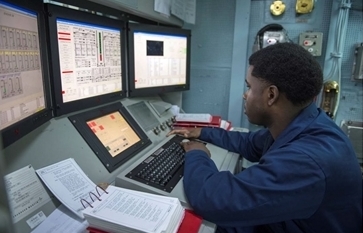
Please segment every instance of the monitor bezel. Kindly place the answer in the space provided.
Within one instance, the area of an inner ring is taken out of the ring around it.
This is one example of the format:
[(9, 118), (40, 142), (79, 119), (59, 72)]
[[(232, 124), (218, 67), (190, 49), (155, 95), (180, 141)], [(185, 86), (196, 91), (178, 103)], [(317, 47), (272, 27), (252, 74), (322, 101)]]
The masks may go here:
[(45, 108), (1, 130), (3, 144), (4, 149), (28, 134), (51, 120), (53, 116), (52, 111), (51, 93), (50, 86), (50, 81), (49, 79), (50, 75), (49, 70), (47, 41), (46, 37), (47, 33), (44, 14), (44, 5), (42, 0), (34, 0), (30, 1), (18, 0), (1, 0), (3, 3), (13, 6), (25, 9), (23, 10), (28, 10), (37, 14), (38, 26), (38, 33), (40, 53), (41, 65), (41, 71), (43, 75), (43, 85), (45, 104)]
[[(51, 81), (52, 89), (52, 96), (54, 104), (54, 112), (55, 116), (59, 116), (96, 106), (113, 102), (117, 100), (120, 100), (126, 96), (126, 38), (126, 24), (123, 20), (113, 19), (86, 12), (75, 10), (50, 4), (45, 4), (48, 14), (47, 24), (48, 23), (51, 60), (52, 61), (51, 70), (52, 77)], [(119, 29), (120, 30), (121, 62), (121, 91), (114, 92), (106, 94), (73, 101), (64, 103), (62, 96), (62, 91), (60, 69), (58, 44), (57, 31), (57, 24), (56, 22), (58, 18), (66, 20), (78, 22)]]
[[(129, 23), (128, 39), (129, 43), (128, 58), (129, 56), (128, 65), (128, 97), (153, 96), (171, 92), (176, 92), (190, 90), (190, 70), (191, 48), (191, 30), (173, 27), (161, 26), (145, 24)], [(135, 87), (135, 64), (134, 37), (134, 32), (142, 32), (156, 34), (162, 34), (174, 36), (184, 36), (187, 38), (187, 42), (186, 73), (186, 83), (167, 86), (158, 87), (138, 88)]]
[[(74, 115), (67, 117), (70, 121), (75, 127), (80, 134), (96, 155), (105, 167), (110, 173), (116, 169), (149, 145), (151, 144), (151, 141), (146, 134), (133, 118), (124, 105), (122, 105), (120, 101), (112, 104), (93, 109)], [(140, 139), (141, 140), (113, 158), (106, 149), (98, 138), (89, 127), (87, 123), (89, 121), (106, 115), (117, 111), (121, 114)]]

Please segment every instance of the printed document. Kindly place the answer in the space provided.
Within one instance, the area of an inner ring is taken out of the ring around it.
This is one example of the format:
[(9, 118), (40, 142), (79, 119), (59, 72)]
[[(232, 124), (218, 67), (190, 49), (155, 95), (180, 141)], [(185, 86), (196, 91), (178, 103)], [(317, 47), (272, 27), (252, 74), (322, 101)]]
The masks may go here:
[(25, 167), (7, 175), (4, 178), (7, 192), (9, 200), (9, 204), (11, 211), (13, 223), (15, 223), (22, 219), (43, 205), (50, 201), (50, 197), (43, 186), (41, 182), (37, 176), (31, 164)]
[(163, 14), (167, 16), (170, 16), (171, 6), (171, 0), (154, 0), (154, 9), (155, 11)]
[[(184, 210), (177, 198), (168, 197), (140, 192), (113, 186), (108, 186), (107, 193), (102, 195), (100, 201), (96, 200), (88, 207), (83, 211), (84, 215), (90, 224), (97, 222), (101, 230), (111, 230), (112, 228), (117, 232), (127, 232), (132, 230), (146, 232), (163, 232), (163, 230), (172, 228), (177, 229), (175, 226), (179, 226), (182, 218), (184, 215)], [(164, 231), (167, 232), (175, 232), (173, 231)]]
[(175, 120), (178, 122), (193, 122), (210, 123), (212, 120), (212, 115), (210, 114), (206, 114), (194, 113), (196, 114), (190, 113), (181, 113), (177, 115), (176, 114)]
[(196, 0), (173, 0), (171, 6), (171, 13), (177, 17), (181, 19), (185, 22), (191, 24), (195, 24), (196, 16)]
[(58, 199), (58, 200), (72, 211), (78, 216), (83, 219), (84, 217), (82, 211), (84, 208), (81, 202), (81, 198), (91, 202), (90, 198), (89, 193), (94, 191), (96, 186), (86, 175), (72, 157), (68, 159), (64, 160), (46, 167), (36, 170), (36, 171), (39, 176), (51, 191)]
[(72, 217), (73, 213), (63, 205), (61, 205), (56, 209), (34, 230), (30, 233), (85, 233), (89, 233), (89, 231), (85, 229), (88, 227), (88, 223), (86, 220), (82, 220), (76, 219)]

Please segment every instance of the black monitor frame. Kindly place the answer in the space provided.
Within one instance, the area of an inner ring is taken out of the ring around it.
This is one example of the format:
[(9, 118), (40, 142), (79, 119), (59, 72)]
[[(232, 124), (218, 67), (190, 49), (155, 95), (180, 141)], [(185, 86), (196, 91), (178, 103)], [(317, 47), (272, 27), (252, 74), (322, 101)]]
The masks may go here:
[[(173, 27), (159, 26), (146, 24), (142, 24), (130, 23), (129, 26), (128, 36), (129, 46), (128, 54), (129, 58), (128, 67), (129, 74), (128, 79), (128, 96), (131, 97), (148, 96), (152, 96), (161, 94), (171, 92), (185, 91), (190, 89), (190, 74), (191, 40), (191, 32), (190, 30)], [(134, 32), (142, 32), (155, 34), (159, 34), (180, 36), (184, 36), (187, 38), (186, 77), (186, 83), (182, 84), (166, 86), (159, 87), (139, 88), (135, 88), (135, 64), (134, 37)]]
[(37, 14), (38, 27), (38, 31), (40, 51), (41, 66), (42, 70), (43, 78), (43, 84), (45, 103), (45, 108), (42, 110), (34, 114), (23, 119), (16, 123), (1, 130), (3, 143), (3, 148), (7, 147), (31, 132), (50, 120), (53, 117), (52, 112), (52, 106), (50, 92), (50, 88), (49, 77), (47, 48), (46, 29), (44, 13), (44, 5), (43, 0), (34, 0), (30, 1), (26, 0), (1, 0), (1, 1), (14, 6), (28, 10)]
[[(48, 23), (51, 60), (52, 65), (51, 68), (52, 77), (51, 81), (52, 87), (52, 95), (54, 106), (54, 112), (55, 116), (59, 116), (92, 107), (116, 101), (126, 97), (126, 45), (127, 41), (126, 32), (126, 24), (124, 21), (110, 18), (86, 12), (71, 9), (50, 4), (45, 4), (48, 14)], [(102, 95), (87, 98), (64, 103), (63, 101), (62, 92), (59, 55), (57, 32), (57, 18), (77, 22), (118, 29), (120, 30), (121, 62), (121, 71), (122, 75), (121, 80), (121, 91), (114, 92)]]
[[(95, 153), (99, 159), (103, 164), (108, 171), (112, 172), (128, 160), (134, 156), (139, 152), (151, 144), (151, 141), (142, 129), (133, 118), (124, 106), (119, 102), (109, 105), (90, 110), (68, 117), (71, 122), (75, 127), (83, 138)], [(87, 124), (88, 121), (98, 118), (117, 111), (121, 114), (137, 135), (140, 139), (140, 141), (114, 157), (111, 156), (107, 150), (100, 141)]]

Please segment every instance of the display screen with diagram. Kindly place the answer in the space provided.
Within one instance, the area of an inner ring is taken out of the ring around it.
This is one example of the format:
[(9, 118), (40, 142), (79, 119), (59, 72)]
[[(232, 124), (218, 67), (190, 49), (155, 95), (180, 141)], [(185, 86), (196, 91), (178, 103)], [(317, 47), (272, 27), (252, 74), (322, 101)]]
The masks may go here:
[(55, 102), (57, 106), (55, 113), (57, 116), (94, 106), (114, 101), (125, 96), (125, 76), (124, 71), (125, 53), (125, 37), (124, 22), (84, 12), (75, 12), (71, 9), (50, 5), (47, 8), (50, 13), (49, 22), (51, 49), (53, 60), (53, 72), (54, 78), (53, 83)]
[(86, 111), (69, 117), (69, 119), (78, 131), (80, 134), (109, 172), (112, 172), (147, 146), (152, 143), (145, 133), (122, 104), (119, 102), (113, 104)]
[(0, 101), (0, 129), (2, 132), (5, 146), (9, 145), (47, 121), (51, 118), (49, 89), (47, 89), (48, 78), (47, 65), (43, 64), (46, 54), (41, 50), (40, 41), (44, 42), (44, 26), (42, 22), (40, 11), (41, 7), (39, 2), (28, 4), (21, 2), (13, 1), (9, 3), (5, 1), (0, 1), (0, 86), (1, 90)]
[(130, 24), (129, 41), (129, 68), (130, 72), (129, 81), (129, 92), (130, 96), (149, 95), (153, 95), (168, 92), (189, 90), (190, 82), (190, 41), (191, 33), (189, 30), (151, 25), (135, 24)]

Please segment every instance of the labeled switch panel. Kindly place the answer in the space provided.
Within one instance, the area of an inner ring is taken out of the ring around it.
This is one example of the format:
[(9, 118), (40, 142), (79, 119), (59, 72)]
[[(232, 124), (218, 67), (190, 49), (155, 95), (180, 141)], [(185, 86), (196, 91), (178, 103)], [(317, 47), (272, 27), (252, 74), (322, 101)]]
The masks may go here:
[(323, 33), (319, 32), (304, 32), (300, 34), (299, 39), (299, 44), (314, 56), (321, 56), (322, 50)]
[(353, 79), (356, 80), (362, 80), (363, 78), (363, 43), (357, 45), (355, 49), (355, 54), (353, 68)]

